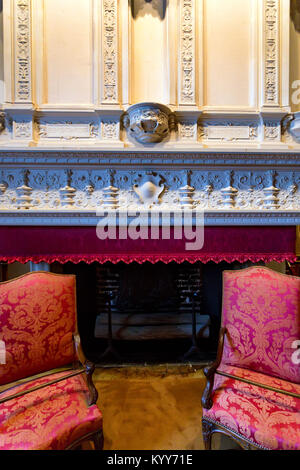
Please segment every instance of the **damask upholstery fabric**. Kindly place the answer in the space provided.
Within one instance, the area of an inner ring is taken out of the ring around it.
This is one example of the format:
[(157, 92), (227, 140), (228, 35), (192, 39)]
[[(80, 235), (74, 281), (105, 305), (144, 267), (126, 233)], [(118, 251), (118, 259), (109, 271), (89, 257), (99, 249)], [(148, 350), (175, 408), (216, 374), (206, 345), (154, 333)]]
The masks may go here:
[(237, 366), (258, 371), (296, 383), (300, 383), (300, 367), (292, 360), (295, 349), (295, 342), (300, 339), (300, 278), (285, 275), (263, 267), (254, 267), (243, 270), (223, 272), (223, 297), (222, 324), (227, 329), (223, 351), (222, 364)]
[[(84, 378), (78, 375), (29, 393), (21, 397), (10, 400), (1, 404), (0, 423), (0, 450), (62, 450), (88, 433), (99, 431), (102, 426), (102, 416), (96, 404), (88, 407), (87, 401), (88, 391)], [(47, 377), (37, 379), (30, 383), (20, 385), (0, 394), (0, 398), (22, 391), (62, 376), (65, 373), (57, 373)]]
[[(203, 417), (215, 423), (220, 424), (232, 431), (238, 433), (253, 443), (268, 449), (279, 450), (300, 450), (300, 399), (243, 382), (216, 374), (215, 378), (213, 396), (213, 407), (208, 410), (203, 408)], [(243, 368), (224, 365), (219, 369), (229, 374), (294, 393), (300, 394), (300, 385)]]
[(76, 323), (76, 310), (75, 277), (66, 275), (57, 275), (49, 273), (36, 272), (8, 282), (0, 283), (0, 340), (4, 341), (6, 352), (6, 363), (0, 366), (0, 385), (15, 381), (35, 374), (71, 363), (75, 358), (75, 354), (72, 336), (75, 331)]

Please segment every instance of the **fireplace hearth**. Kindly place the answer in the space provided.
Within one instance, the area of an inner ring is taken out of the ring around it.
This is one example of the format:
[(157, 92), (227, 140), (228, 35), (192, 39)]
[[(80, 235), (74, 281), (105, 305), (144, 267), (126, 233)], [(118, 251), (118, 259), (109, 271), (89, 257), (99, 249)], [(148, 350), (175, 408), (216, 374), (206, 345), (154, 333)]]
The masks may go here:
[(222, 273), (224, 269), (238, 269), (249, 266), (251, 263), (188, 263), (134, 263), (126, 264), (121, 262), (116, 264), (110, 263), (75, 264), (71, 263), (61, 264), (53, 263), (52, 271), (77, 274), (78, 324), (86, 356), (100, 365), (136, 363), (170, 363), (179, 362), (204, 363), (215, 358), (218, 332), (220, 325), (222, 290)]
[(97, 284), (98, 312), (95, 327), (95, 337), (99, 339), (107, 339), (110, 345), (105, 355), (110, 352), (118, 358), (116, 350), (112, 343), (123, 341), (139, 343), (153, 341), (151, 342), (176, 341), (183, 342), (191, 339), (195, 347), (199, 338), (209, 338), (209, 316), (201, 313), (201, 265), (192, 265), (187, 263), (180, 265), (175, 263), (167, 264), (160, 263), (156, 264), (145, 263), (141, 265), (134, 263), (128, 265), (122, 264), (115, 266), (102, 266), (96, 268)]

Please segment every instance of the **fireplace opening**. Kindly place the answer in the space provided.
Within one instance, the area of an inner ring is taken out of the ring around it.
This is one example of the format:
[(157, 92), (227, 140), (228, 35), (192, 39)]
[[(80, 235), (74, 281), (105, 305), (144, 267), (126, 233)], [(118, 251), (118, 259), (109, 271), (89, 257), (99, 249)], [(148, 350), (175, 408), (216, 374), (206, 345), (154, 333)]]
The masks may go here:
[(149, 363), (182, 362), (202, 363), (213, 360), (216, 354), (217, 341), (221, 318), (222, 296), (222, 272), (226, 269), (239, 269), (250, 266), (249, 263), (189, 263), (134, 263), (126, 264), (121, 262), (116, 264), (110, 263), (80, 263), (52, 264), (50, 271), (76, 275), (77, 291), (78, 326), (86, 356), (91, 360), (99, 364)]

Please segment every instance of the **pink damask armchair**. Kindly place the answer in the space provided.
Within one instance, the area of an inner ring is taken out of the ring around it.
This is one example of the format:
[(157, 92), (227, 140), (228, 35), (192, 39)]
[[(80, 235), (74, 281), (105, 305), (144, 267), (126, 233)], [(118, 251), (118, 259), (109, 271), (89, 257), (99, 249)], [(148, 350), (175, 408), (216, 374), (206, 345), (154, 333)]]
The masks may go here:
[(93, 441), (96, 449), (102, 448), (102, 415), (96, 404), (97, 392), (92, 381), (93, 365), (85, 359), (80, 344), (80, 339), (77, 331), (76, 310), (76, 292), (75, 275), (60, 275), (43, 272), (33, 272), (9, 281), (0, 283), (0, 338), (1, 342), (0, 361), (0, 450), (57, 450), (77, 448), (84, 441)]
[(223, 298), (222, 321), (217, 359), (212, 365), (204, 370), (207, 380), (207, 385), (202, 398), (203, 412), (202, 425), (206, 450), (211, 448), (212, 433), (222, 433), (231, 437), (244, 449), (271, 449), (300, 450), (300, 372), (299, 355), (296, 349), (299, 344), (300, 334), (300, 278), (281, 274), (264, 267), (252, 267), (247, 269), (236, 271), (224, 271), (223, 276)]

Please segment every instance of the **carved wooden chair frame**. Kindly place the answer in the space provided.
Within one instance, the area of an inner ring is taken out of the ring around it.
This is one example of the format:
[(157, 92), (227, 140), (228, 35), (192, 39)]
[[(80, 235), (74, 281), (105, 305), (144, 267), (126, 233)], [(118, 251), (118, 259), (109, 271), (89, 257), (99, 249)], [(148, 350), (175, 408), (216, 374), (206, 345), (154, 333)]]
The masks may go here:
[[(73, 341), (78, 361), (69, 366), (47, 371), (12, 383), (0, 386), (0, 404), (25, 395), (26, 394), (39, 390), (48, 386), (78, 375), (85, 374), (85, 377), (89, 393), (88, 400), (88, 405), (89, 407), (97, 403), (98, 393), (92, 379), (95, 368), (95, 364), (88, 360), (86, 358), (82, 348), (80, 336), (78, 331), (77, 316), (76, 287), (75, 289), (75, 331), (73, 334)], [(43, 378), (59, 372), (71, 372), (66, 375), (28, 389), (26, 391), (18, 392), (3, 398), (1, 398), (1, 393), (14, 388), (21, 384), (29, 383), (36, 378)], [(93, 441), (95, 450), (103, 450), (103, 433), (101, 428), (101, 430), (87, 434), (78, 439), (68, 446), (65, 450), (76, 450), (83, 442)], [(30, 272), (9, 280), (1, 282), (1, 284), (12, 282), (17, 279), (33, 274)], [(36, 271), (33, 273), (44, 273), (56, 276), (60, 276), (63, 275), (44, 271)], [(68, 276), (77, 277), (74, 275), (68, 275)]]
[[(203, 408), (208, 409), (212, 408), (213, 404), (212, 394), (213, 390), (215, 373), (217, 374), (269, 390), (298, 398), (300, 398), (300, 395), (295, 393), (286, 391), (270, 386), (264, 385), (254, 381), (230, 374), (218, 370), (222, 359), (226, 329), (225, 327), (221, 327), (219, 335), (219, 339), (216, 360), (210, 365), (204, 368), (204, 374), (208, 380), (202, 396), (202, 404)], [(211, 443), (212, 435), (215, 433), (226, 435), (236, 442), (243, 450), (271, 450), (271, 449), (255, 443), (239, 433), (232, 430), (221, 424), (209, 419), (202, 417), (202, 428), (204, 444), (206, 450), (211, 450)]]

